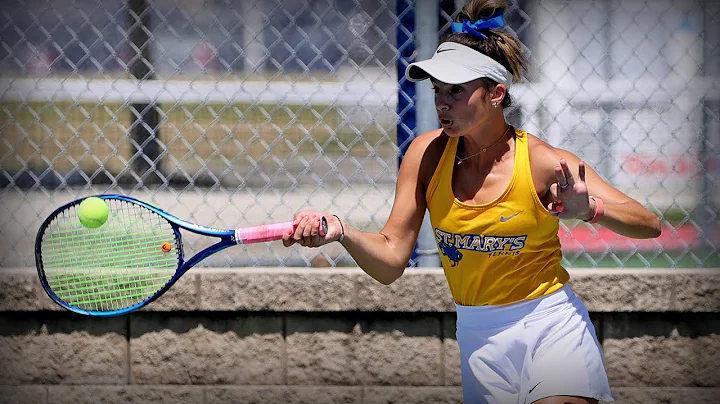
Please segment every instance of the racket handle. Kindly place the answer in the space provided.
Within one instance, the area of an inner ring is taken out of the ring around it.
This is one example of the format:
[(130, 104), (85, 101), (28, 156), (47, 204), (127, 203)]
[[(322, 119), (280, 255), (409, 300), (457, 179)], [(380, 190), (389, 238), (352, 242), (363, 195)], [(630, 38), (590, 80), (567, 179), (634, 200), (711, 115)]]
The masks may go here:
[[(238, 244), (250, 244), (271, 241), (281, 240), (284, 234), (294, 231), (294, 226), (292, 221), (276, 223), (242, 228), (235, 230), (235, 239)], [(325, 217), (322, 217), (319, 229), (319, 235), (324, 237), (327, 232), (327, 221)]]

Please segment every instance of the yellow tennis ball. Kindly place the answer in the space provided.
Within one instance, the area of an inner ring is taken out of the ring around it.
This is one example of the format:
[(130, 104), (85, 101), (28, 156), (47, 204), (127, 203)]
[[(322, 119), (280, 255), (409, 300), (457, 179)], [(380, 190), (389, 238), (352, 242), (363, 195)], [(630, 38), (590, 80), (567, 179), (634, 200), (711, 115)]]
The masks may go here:
[(97, 228), (103, 225), (107, 220), (109, 212), (109, 208), (106, 202), (100, 198), (96, 197), (88, 197), (79, 204), (78, 217), (82, 225), (88, 228)]

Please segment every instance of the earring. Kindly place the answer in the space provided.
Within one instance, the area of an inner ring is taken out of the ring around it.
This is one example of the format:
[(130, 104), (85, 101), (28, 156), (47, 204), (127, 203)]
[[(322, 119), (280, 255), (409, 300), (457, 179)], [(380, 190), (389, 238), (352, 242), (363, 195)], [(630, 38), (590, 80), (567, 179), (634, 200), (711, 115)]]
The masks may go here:
[(498, 107), (498, 103), (497, 102), (493, 102), (492, 105), (492, 106), (496, 108)]

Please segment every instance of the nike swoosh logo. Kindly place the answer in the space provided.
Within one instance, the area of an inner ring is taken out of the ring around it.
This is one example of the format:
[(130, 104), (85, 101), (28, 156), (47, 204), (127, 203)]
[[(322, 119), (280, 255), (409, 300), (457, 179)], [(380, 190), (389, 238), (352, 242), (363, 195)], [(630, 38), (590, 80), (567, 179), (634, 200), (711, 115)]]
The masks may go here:
[(530, 389), (529, 388), (528, 394), (532, 393), (532, 391), (542, 382), (538, 382), (535, 386)]
[(435, 52), (438, 53), (449, 51), (453, 51), (457, 49), (449, 48), (445, 48), (447, 49), (439, 49)]
[(500, 220), (501, 222), (505, 222), (510, 220), (520, 214), (522, 212), (517, 212), (509, 216), (505, 217), (501, 215)]

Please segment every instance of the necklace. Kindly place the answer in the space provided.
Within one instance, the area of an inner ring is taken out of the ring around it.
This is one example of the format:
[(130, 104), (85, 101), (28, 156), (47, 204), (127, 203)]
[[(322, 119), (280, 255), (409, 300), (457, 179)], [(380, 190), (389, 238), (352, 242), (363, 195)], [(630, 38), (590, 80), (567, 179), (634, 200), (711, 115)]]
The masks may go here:
[(494, 143), (489, 146), (483, 148), (478, 152), (467, 157), (461, 158), (456, 155), (455, 157), (457, 160), (456, 166), (461, 164), (464, 161), (484, 153), (504, 140), (511, 126), (509, 124), (502, 136)]

